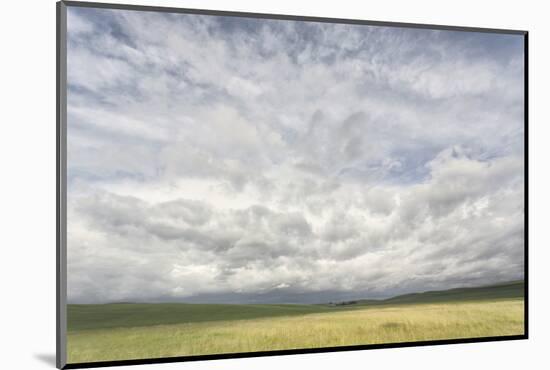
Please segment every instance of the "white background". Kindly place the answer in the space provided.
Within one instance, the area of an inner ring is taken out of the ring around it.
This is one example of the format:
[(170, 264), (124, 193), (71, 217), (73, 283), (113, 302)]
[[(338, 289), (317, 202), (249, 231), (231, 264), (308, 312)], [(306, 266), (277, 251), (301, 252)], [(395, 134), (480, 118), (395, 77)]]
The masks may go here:
[[(12, 0), (2, 3), (0, 29), (2, 102), (0, 106), (1, 141), (0, 150), (0, 168), (2, 175), (0, 192), (1, 284), (2, 350), (0, 356), (0, 367), (12, 369), (45, 369), (54, 367), (55, 349), (55, 16), (55, 0)], [(550, 278), (547, 211), (550, 185), (548, 139), (549, 132), (548, 99), (550, 60), (550, 29), (543, 1), (467, 0), (454, 1), (402, 0), (353, 1), (341, 0), (328, 2), (296, 0), (261, 1), (245, 0), (144, 0), (140, 1), (126, 0), (136, 4), (362, 19), (497, 28), (521, 29), (530, 31), (530, 133), (529, 137), (530, 173), (529, 179), (530, 209), (530, 340), (519, 341), (362, 351), (140, 366), (133, 369), (235, 370), (240, 369), (298, 369), (305, 368), (328, 369), (382, 368), (387, 369), (490, 369), (547, 368), (549, 360), (546, 351), (550, 344), (550, 300), (546, 282)]]

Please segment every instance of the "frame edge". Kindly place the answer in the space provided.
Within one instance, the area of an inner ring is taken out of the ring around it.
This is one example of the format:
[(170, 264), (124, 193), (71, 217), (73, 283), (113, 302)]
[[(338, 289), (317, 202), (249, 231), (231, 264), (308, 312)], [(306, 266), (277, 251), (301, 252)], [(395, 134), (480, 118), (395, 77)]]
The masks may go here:
[(525, 176), (524, 183), (524, 261), (524, 280), (525, 284), (524, 297), (524, 333), (527, 340), (529, 337), (529, 33), (527, 30), (524, 35), (524, 166), (525, 164), (524, 172)]
[(67, 66), (67, 8), (65, 3), (61, 1), (56, 3), (56, 170), (56, 286), (56, 368), (63, 369), (67, 363), (67, 350), (66, 346), (67, 322), (66, 297), (67, 284), (66, 247), (66, 160), (66, 140)]
[(458, 26), (434, 24), (415, 23), (411, 23), (395, 21), (386, 21), (364, 20), (348, 18), (337, 18), (318, 16), (305, 16), (286, 14), (256, 13), (256, 12), (237, 11), (174, 7), (147, 5), (136, 5), (120, 3), (97, 2), (72, 0), (61, 0), (67, 6), (101, 9), (142, 11), (206, 15), (254, 18), (312, 22), (350, 24), (376, 26), (425, 29), (433, 29), (450, 31), (473, 32), (511, 34), (522, 35), (527, 33), (527, 30), (503, 29), (469, 26)]

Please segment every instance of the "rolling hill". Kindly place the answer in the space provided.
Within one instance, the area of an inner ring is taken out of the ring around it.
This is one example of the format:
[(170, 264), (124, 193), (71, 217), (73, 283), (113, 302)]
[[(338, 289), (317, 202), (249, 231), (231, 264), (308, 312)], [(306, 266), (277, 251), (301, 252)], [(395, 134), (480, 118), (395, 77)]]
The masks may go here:
[(240, 304), (198, 304), (176, 303), (124, 303), (102, 304), (68, 304), (68, 331), (76, 331), (90, 329), (132, 327), (235, 320), (245, 320), (272, 317), (292, 316), (358, 309), (370, 306), (473, 301), (492, 300), (516, 298), (524, 298), (524, 281), (515, 281), (496, 285), (472, 288), (462, 288), (439, 291), (433, 291), (402, 295), (383, 300), (360, 300), (341, 302), (329, 304)]

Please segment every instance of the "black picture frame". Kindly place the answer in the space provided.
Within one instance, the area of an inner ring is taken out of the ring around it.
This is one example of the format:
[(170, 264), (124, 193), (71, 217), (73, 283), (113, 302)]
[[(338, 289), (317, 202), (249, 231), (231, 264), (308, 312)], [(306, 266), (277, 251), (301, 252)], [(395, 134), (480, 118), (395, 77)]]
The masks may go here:
[[(56, 49), (56, 125), (57, 129), (56, 148), (56, 303), (56, 366), (60, 369), (72, 369), (181, 362), (301, 354), (426, 346), (518, 340), (529, 339), (529, 215), (529, 160), (529, 120), (529, 68), (528, 31), (523, 30), (501, 29), (426, 24), (391, 22), (291, 15), (209, 10), (154, 6), (73, 1), (59, 1), (56, 5), (56, 30), (57, 42)], [(516, 335), (459, 339), (430, 340), (424, 341), (300, 349), (191, 356), (77, 363), (67, 363), (66, 345), (67, 323), (66, 297), (67, 291), (67, 245), (66, 241), (67, 225), (67, 51), (67, 7), (80, 7), (101, 9), (124, 10), (221, 16), (331, 23), (456, 31), (522, 35), (524, 39), (524, 173), (525, 182), (524, 201), (524, 282), (525, 286), (524, 301), (524, 334)]]

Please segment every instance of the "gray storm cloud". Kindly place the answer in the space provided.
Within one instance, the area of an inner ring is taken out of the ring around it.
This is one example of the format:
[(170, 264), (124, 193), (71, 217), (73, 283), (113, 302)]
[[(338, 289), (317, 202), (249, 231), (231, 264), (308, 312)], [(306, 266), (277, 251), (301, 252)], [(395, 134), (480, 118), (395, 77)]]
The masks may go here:
[(320, 302), (343, 298), (383, 297), (406, 292), (483, 284), (523, 278), (524, 214), (523, 46), (522, 36), (349, 25), (79, 8), (68, 8), (68, 294), (69, 302), (146, 301), (235, 302)]

